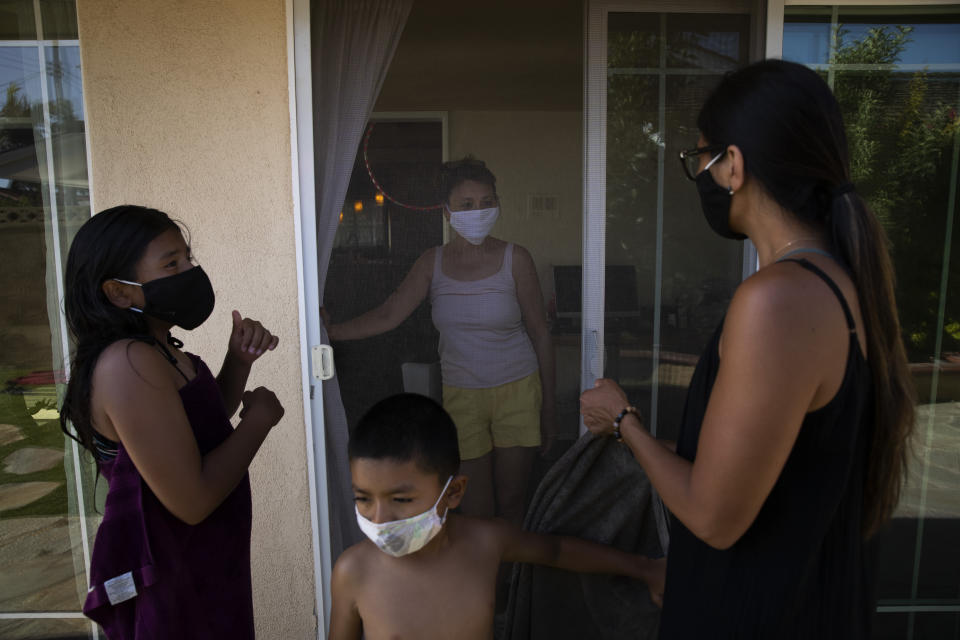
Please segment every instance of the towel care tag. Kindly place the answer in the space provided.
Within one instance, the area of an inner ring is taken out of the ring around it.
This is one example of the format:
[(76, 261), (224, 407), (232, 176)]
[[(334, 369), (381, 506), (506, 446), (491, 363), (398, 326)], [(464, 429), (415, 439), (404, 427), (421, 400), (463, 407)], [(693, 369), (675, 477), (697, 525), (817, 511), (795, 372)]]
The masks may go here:
[(116, 605), (133, 598), (138, 595), (132, 572), (128, 572), (121, 575), (105, 581), (104, 586), (109, 601), (111, 605)]

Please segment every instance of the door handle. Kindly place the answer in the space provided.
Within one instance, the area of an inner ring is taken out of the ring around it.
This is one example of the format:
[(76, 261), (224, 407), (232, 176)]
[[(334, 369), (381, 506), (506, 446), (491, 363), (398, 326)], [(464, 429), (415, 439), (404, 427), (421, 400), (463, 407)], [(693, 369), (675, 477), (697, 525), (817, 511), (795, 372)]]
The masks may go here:
[(313, 347), (311, 351), (311, 364), (312, 374), (315, 380), (320, 381), (325, 381), (331, 379), (335, 374), (333, 347), (324, 343)]

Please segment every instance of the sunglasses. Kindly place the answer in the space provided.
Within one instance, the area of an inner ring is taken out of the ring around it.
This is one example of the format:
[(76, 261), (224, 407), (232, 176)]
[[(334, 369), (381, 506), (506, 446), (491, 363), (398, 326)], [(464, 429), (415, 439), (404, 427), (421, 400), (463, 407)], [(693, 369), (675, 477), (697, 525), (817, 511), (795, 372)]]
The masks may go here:
[(705, 154), (718, 154), (707, 163), (703, 170), (708, 169), (724, 155), (726, 150), (726, 145), (720, 144), (704, 146), (682, 151), (678, 154), (685, 174), (688, 179), (692, 181), (696, 181), (696, 176), (701, 172), (699, 169), (700, 160), (699, 156)]

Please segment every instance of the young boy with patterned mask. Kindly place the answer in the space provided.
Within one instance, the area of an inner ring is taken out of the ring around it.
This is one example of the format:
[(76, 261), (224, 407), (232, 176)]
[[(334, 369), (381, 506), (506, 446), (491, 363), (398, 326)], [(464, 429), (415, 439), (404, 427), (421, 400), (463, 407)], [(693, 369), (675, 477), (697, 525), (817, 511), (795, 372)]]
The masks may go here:
[(401, 637), (428, 640), (433, 638), (488, 639), (492, 636), (497, 572), (502, 562), (531, 562), (581, 572), (621, 574), (646, 581), (655, 599), (662, 592), (664, 563), (580, 539), (525, 532), (502, 520), (471, 517), (450, 512), (459, 505), (467, 486), (467, 477), (459, 474), (460, 460), (455, 425), (440, 405), (422, 395), (402, 394), (382, 400), (363, 417), (350, 436), (349, 453), (358, 524), (369, 539), (347, 549), (335, 563), (332, 580), (332, 613), (329, 638), (336, 640), (376, 639)]

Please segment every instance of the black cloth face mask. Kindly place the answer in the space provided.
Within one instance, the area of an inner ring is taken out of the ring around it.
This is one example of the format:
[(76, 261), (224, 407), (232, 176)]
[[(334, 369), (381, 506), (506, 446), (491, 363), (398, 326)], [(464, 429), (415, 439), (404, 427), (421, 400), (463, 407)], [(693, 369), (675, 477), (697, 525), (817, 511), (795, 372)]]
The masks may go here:
[(132, 311), (137, 311), (188, 330), (198, 327), (211, 315), (215, 304), (215, 295), (210, 280), (199, 265), (177, 274), (141, 283), (134, 282), (113, 278), (117, 282), (142, 287), (145, 301), (144, 309), (129, 307)]
[(706, 219), (712, 230), (724, 238), (736, 240), (745, 240), (747, 236), (733, 231), (730, 226), (730, 210), (732, 198), (732, 190), (724, 188), (717, 184), (709, 170), (705, 169), (696, 176), (696, 182), (703, 212)]

